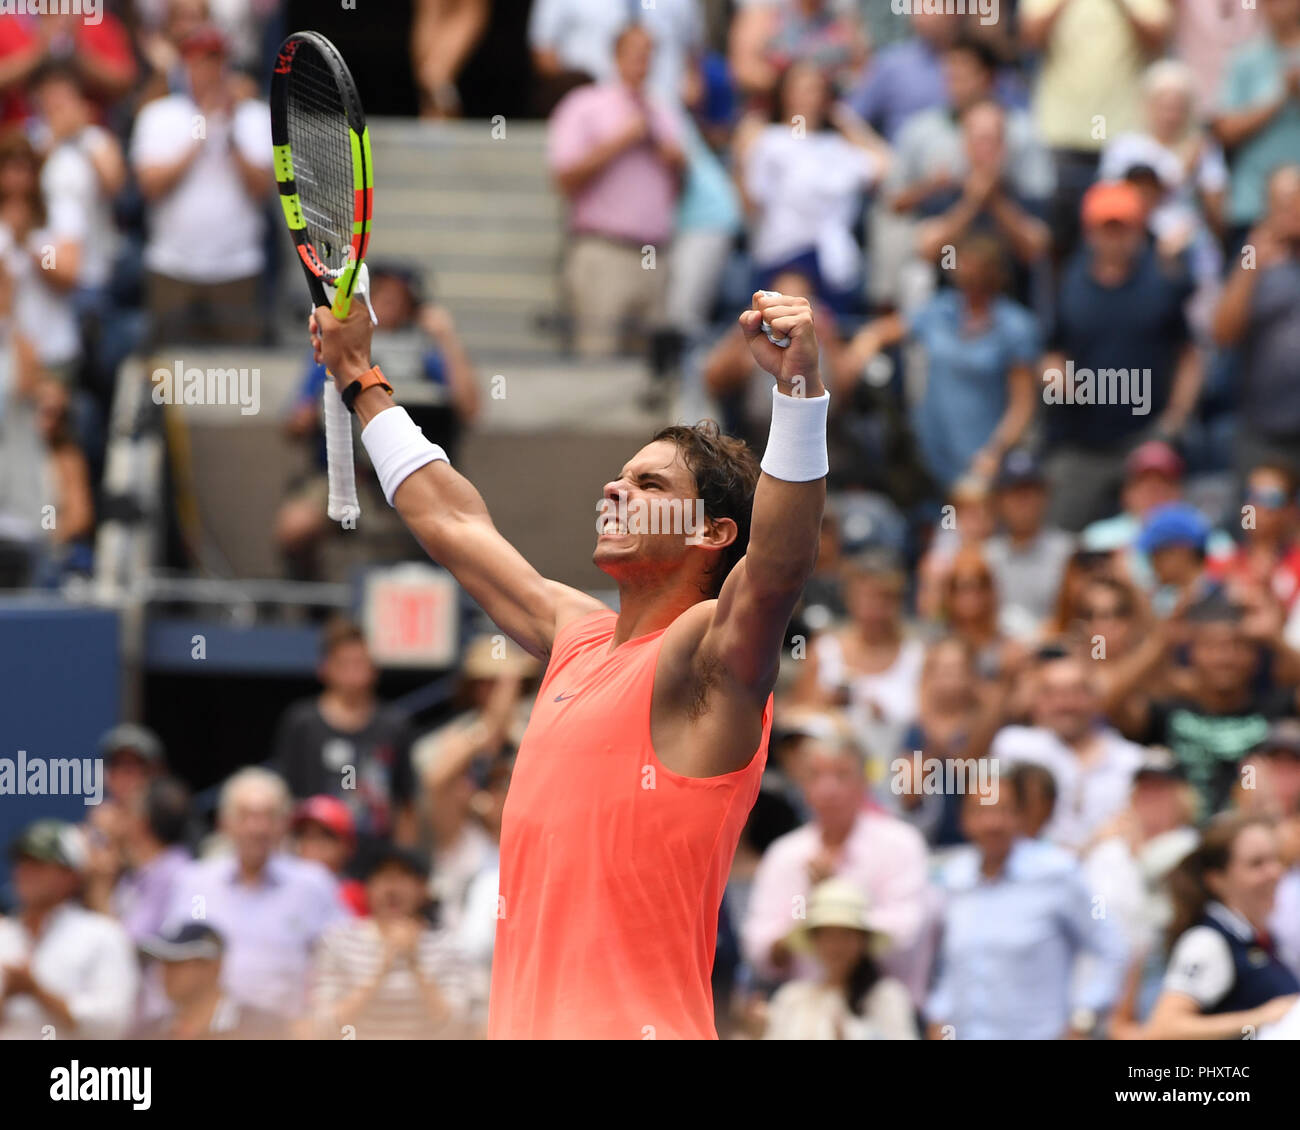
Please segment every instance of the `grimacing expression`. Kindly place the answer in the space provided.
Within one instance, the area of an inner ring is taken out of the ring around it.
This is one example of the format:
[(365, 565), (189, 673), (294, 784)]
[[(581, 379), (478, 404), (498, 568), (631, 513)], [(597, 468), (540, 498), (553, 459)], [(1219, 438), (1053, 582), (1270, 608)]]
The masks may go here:
[[(693, 527), (697, 514), (697, 490), (695, 480), (675, 443), (661, 439), (642, 448), (603, 489), (602, 500), (597, 512), (599, 523), (593, 563), (617, 581), (664, 574), (678, 566), (689, 554), (712, 551), (688, 542), (687, 523)], [(658, 515), (658, 532), (652, 532), (651, 516)]]

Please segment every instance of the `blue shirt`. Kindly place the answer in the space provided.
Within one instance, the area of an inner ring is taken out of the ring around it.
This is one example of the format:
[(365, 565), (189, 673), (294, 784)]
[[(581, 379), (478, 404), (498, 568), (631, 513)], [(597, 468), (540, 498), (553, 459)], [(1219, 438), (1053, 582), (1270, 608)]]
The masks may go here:
[(1014, 365), (1035, 365), (1042, 351), (1037, 322), (1027, 309), (1002, 296), (991, 306), (989, 326), (971, 335), (963, 330), (968, 314), (966, 298), (957, 290), (942, 290), (911, 316), (909, 334), (926, 349), (927, 367), (925, 394), (914, 410), (913, 423), (926, 467), (945, 488), (967, 471), (974, 456), (994, 433), (1007, 407), (1008, 372)]
[[(870, 60), (863, 76), (845, 100), (851, 108), (892, 142), (909, 118), (921, 111), (949, 106), (948, 90), (943, 68), (943, 56), (923, 39), (912, 38), (884, 48)], [(1025, 92), (1012, 73), (1004, 70), (998, 74), (995, 85), (996, 98), (1005, 106), (1023, 108), (1026, 102)]]
[[(1255, 223), (1265, 210), (1267, 180), (1274, 169), (1283, 164), (1295, 162), (1300, 155), (1300, 101), (1290, 96), (1282, 108), (1265, 126), (1239, 145), (1232, 154), (1228, 197), (1226, 209), (1228, 219), (1234, 224), (1245, 225)], [(1220, 95), (1220, 111), (1233, 112), (1258, 107), (1276, 98), (1284, 89), (1287, 68), (1300, 65), (1300, 58), (1287, 58), (1272, 37), (1263, 37), (1238, 47), (1229, 58)]]
[[(1128, 438), (1152, 425), (1167, 404), (1180, 356), (1191, 338), (1183, 307), (1193, 288), (1187, 273), (1163, 267), (1152, 249), (1143, 250), (1126, 280), (1117, 286), (1102, 286), (1090, 274), (1090, 251), (1083, 247), (1066, 267), (1056, 308), (1056, 319), (1048, 347), (1061, 351), (1077, 372), (1086, 369), (1097, 375), (1092, 384), (1102, 386), (1101, 370), (1124, 370), (1131, 379), (1122, 383), (1132, 394), (1128, 403), (1045, 402), (1045, 422), (1049, 441), (1099, 450), (1121, 447)], [(1135, 397), (1145, 395), (1144, 411), (1136, 411)]]
[[(1066, 1033), (1072, 1011), (1081, 1007), (1103, 1014), (1119, 997), (1126, 968), (1127, 946), (1111, 920), (1092, 917), (1091, 895), (1078, 862), (1068, 852), (1044, 841), (1021, 839), (1015, 843), (1000, 874), (991, 880), (980, 873), (980, 852), (974, 847), (957, 848), (939, 878), (946, 894), (938, 977), (925, 1009), (929, 1021), (954, 1027), (956, 1039), (1055, 1039)], [(1084, 965), (1076, 978), (1076, 962), (1085, 953), (1095, 958)]]

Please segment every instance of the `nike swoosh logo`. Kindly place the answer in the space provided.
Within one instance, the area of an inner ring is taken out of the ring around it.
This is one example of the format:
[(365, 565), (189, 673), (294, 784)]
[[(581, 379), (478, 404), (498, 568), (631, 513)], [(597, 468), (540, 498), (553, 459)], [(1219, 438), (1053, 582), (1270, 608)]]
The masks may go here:
[(555, 697), (553, 701), (558, 703), (559, 702), (566, 701), (576, 697), (576, 692), (571, 694), (560, 694)]

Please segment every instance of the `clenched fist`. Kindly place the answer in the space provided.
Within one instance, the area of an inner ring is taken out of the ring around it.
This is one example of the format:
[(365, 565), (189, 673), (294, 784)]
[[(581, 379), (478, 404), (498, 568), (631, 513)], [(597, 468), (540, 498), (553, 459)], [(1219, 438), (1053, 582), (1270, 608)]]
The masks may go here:
[[(810, 304), (806, 298), (759, 291), (754, 294), (751, 308), (740, 315), (739, 322), (756, 362), (776, 378), (782, 392), (788, 395), (819, 397), (824, 392), (819, 371), (820, 352)], [(789, 347), (778, 347), (771, 342), (761, 327), (765, 320), (777, 337), (789, 337)]]

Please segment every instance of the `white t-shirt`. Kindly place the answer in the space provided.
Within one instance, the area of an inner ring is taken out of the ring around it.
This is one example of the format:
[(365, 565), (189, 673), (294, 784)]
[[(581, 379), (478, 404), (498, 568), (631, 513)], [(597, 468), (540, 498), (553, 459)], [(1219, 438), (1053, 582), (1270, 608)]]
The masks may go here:
[(863, 192), (877, 181), (880, 171), (875, 157), (832, 130), (819, 130), (799, 137), (790, 123), (769, 125), (755, 140), (748, 158), (745, 181), (748, 194), (760, 207), (751, 245), (752, 256), (760, 268), (775, 265), (812, 250), (817, 252), (821, 273), (828, 284), (839, 289), (849, 289), (859, 277), (863, 253), (851, 234)]
[(195, 142), (194, 135), (201, 117), (197, 105), (186, 95), (174, 94), (147, 104), (139, 113), (131, 143), (131, 164), (137, 169), (179, 161), (194, 143), (203, 147), (178, 184), (166, 195), (150, 203), (148, 213), (149, 235), (144, 254), (145, 266), (157, 273), (192, 283), (221, 283), (259, 274), (264, 267), (263, 218), (260, 202), (247, 195), (229, 150), (232, 141), (247, 162), (271, 168), (272, 148), (268, 108), (252, 99), (237, 105), (232, 119), (210, 115), (204, 124), (206, 139)]
[(1101, 748), (1094, 761), (1085, 768), (1071, 748), (1065, 745), (1056, 734), (1044, 728), (1012, 725), (999, 730), (990, 748), (990, 756), (1008, 764), (1026, 762), (1043, 766), (1053, 774), (1057, 788), (1056, 806), (1044, 833), (1049, 840), (1075, 851), (1083, 849), (1104, 823), (1127, 806), (1133, 779), (1142, 760), (1142, 749), (1108, 727), (1100, 732)]
[(81, 259), (79, 284), (86, 287), (102, 287), (108, 280), (117, 240), (109, 199), (100, 182), (90, 155), (102, 146), (115, 144), (111, 136), (100, 127), (90, 124), (77, 135), (58, 144), (51, 150), (41, 170), (40, 184), (48, 214), (48, 226), (58, 241), (74, 240), (80, 245)]
[(37, 982), (64, 1001), (79, 1026), (72, 1032), (59, 1030), (59, 1021), (30, 995), (17, 995), (8, 1000), (0, 1017), (0, 1039), (41, 1039), (45, 1026), (55, 1026), (55, 1038), (109, 1039), (122, 1037), (131, 1022), (139, 979), (137, 956), (128, 934), (115, 920), (68, 902), (51, 912), (40, 938), (33, 938), (17, 918), (0, 918), (0, 966), (26, 963)]
[(75, 362), (80, 352), (80, 332), (74, 307), (70, 295), (52, 287), (33, 257), (51, 254), (59, 238), (49, 227), (30, 232), (22, 246), (18, 246), (8, 225), (0, 224), (0, 259), (14, 283), (12, 329), (31, 343), (43, 365), (55, 368)]

